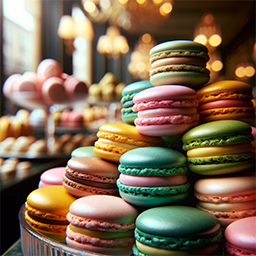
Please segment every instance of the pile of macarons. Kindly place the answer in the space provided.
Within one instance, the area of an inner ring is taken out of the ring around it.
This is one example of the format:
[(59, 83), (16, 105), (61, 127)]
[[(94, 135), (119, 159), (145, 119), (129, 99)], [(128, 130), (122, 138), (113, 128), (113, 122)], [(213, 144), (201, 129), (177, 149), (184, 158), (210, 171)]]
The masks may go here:
[(63, 72), (61, 64), (57, 61), (53, 59), (48, 58), (41, 61), (38, 66), (36, 72), (27, 71), (22, 74), (15, 73), (8, 77), (5, 82), (3, 86), (3, 92), (6, 97), (17, 101), (18, 102), (22, 101), (29, 102), (33, 102), (37, 103), (37, 106), (50, 106), (56, 104), (65, 104), (77, 101), (84, 100), (88, 95), (88, 86), (85, 82), (80, 80), (73, 75), (69, 75)]
[[(254, 150), (255, 130), (252, 126), (255, 116), (251, 102), (253, 95), (249, 84), (237, 81), (220, 81), (207, 84), (211, 75), (206, 67), (209, 58), (207, 48), (193, 41), (177, 40), (157, 45), (150, 50), (151, 63), (150, 80), (131, 83), (122, 90), (122, 123), (106, 123), (99, 128), (94, 146), (77, 148), (73, 150), (65, 168), (58, 172), (59, 178), (47, 186), (32, 192), (52, 198), (46, 187), (61, 187), (64, 194), (71, 197), (65, 207), (66, 219), (66, 232), (65, 243), (72, 248), (77, 248), (85, 252), (101, 253), (107, 255), (210, 255), (256, 255), (256, 231), (252, 228), (256, 223), (256, 208), (255, 154)], [(43, 211), (41, 221), (45, 223), (56, 225), (56, 220), (52, 223), (44, 220), (45, 216), (50, 216), (58, 209), (43, 205), (38, 201), (36, 205), (29, 196), (27, 202), (27, 221), (40, 231), (41, 227), (33, 213)], [(46, 231), (52, 236), (54, 231), (45, 225)], [(47, 181), (45, 174), (40, 179)], [(33, 217), (37, 226), (33, 225)]]

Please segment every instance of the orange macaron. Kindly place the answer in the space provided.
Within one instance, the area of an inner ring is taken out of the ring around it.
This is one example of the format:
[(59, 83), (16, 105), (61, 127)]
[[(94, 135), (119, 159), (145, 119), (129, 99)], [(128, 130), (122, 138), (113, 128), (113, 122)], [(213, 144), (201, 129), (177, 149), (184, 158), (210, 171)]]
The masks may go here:
[(248, 84), (244, 82), (240, 81), (232, 80), (224, 80), (211, 83), (197, 90), (198, 101), (199, 103), (198, 112), (200, 116), (199, 123), (204, 123), (212, 121), (223, 120), (239, 120), (248, 123), (254, 122), (255, 118), (255, 110), (252, 102), (253, 96), (252, 87)]
[(119, 162), (119, 158), (126, 152), (132, 149), (141, 147), (160, 146), (162, 145), (162, 140), (160, 137), (156, 137), (143, 135), (137, 131), (136, 127), (132, 125), (124, 123), (108, 123), (101, 126), (97, 134), (98, 139), (95, 143), (95, 148), (94, 146), (93, 152), (98, 156), (102, 158), (110, 161)]
[(26, 201), (26, 205), (25, 218), (28, 224), (36, 230), (46, 236), (61, 242), (65, 242), (66, 230), (68, 223), (66, 219), (66, 216), (69, 210), (69, 206), (78, 198), (73, 196), (66, 191), (62, 185), (54, 185), (52, 186), (48, 186), (36, 189), (29, 194)]

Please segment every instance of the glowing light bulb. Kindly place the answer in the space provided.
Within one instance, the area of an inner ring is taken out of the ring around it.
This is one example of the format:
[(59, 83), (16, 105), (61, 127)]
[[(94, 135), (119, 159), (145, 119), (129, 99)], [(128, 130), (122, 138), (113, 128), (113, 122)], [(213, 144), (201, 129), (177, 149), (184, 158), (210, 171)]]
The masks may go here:
[(221, 61), (219, 60), (215, 60), (212, 64), (212, 70), (216, 72), (220, 71), (223, 67), (223, 65)]
[(148, 43), (150, 42), (152, 38), (150, 34), (146, 33), (142, 36), (142, 41), (147, 44)]
[(221, 35), (216, 34), (212, 35), (209, 39), (209, 43), (211, 46), (216, 47), (220, 45), (222, 41), (222, 38), (219, 36)]
[(240, 78), (244, 77), (244, 67), (241, 66), (239, 67), (235, 70), (235, 75)]
[(245, 76), (250, 77), (251, 77), (255, 74), (255, 70), (253, 66), (247, 66), (246, 68), (245, 66), (244, 72)]
[(171, 3), (167, 2), (162, 5), (161, 6), (159, 10), (160, 14), (163, 16), (165, 16), (169, 14), (172, 10), (172, 8), (173, 8)]
[(91, 13), (95, 12), (96, 8), (95, 4), (91, 1), (86, 1), (83, 6), (85, 10), (89, 13)]
[(205, 35), (201, 34), (199, 35), (198, 35), (195, 37), (194, 42), (201, 43), (201, 44), (206, 45), (207, 41), (207, 39)]

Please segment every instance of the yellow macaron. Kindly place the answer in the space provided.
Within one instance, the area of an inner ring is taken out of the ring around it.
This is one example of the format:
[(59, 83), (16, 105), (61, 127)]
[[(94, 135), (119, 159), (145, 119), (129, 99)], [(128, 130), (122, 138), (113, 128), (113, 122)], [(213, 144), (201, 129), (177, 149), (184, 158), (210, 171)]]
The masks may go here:
[(26, 205), (25, 219), (33, 228), (46, 236), (61, 242), (65, 241), (66, 232), (66, 228), (68, 224), (66, 216), (69, 211), (69, 207), (77, 198), (66, 191), (62, 185), (54, 185), (36, 189), (29, 194), (27, 198)]

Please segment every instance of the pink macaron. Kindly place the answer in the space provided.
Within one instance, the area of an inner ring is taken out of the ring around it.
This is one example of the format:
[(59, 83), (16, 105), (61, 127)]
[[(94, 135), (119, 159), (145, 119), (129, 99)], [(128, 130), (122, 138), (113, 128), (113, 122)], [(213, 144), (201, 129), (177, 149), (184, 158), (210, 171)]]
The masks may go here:
[(79, 197), (98, 194), (113, 195), (117, 195), (118, 191), (116, 183), (119, 176), (118, 168), (116, 164), (96, 157), (75, 157), (70, 159), (67, 163), (66, 170), (65, 174), (63, 178), (63, 186), (69, 193)]
[(96, 253), (100, 253), (106, 255), (132, 255), (132, 247), (135, 241), (134, 236), (135, 220), (138, 215), (136, 208), (126, 202), (120, 197), (104, 195), (95, 195), (93, 196), (88, 196), (78, 199), (70, 205), (69, 212), (67, 215), (67, 219), (70, 223), (67, 229), (67, 233), (66, 242), (69, 246)]
[(88, 96), (88, 88), (86, 84), (82, 81), (81, 81), (74, 76), (72, 75), (71, 75), (67, 77), (64, 82), (64, 86), (67, 94), (70, 100), (74, 101), (83, 100)]
[(39, 64), (37, 68), (37, 74), (39, 79), (43, 82), (47, 80), (48, 78), (53, 77), (61, 77), (62, 75), (62, 68), (59, 62), (53, 59), (43, 59)]
[(67, 127), (82, 127), (84, 123), (84, 121), (83, 116), (81, 112), (67, 109), (65, 109), (61, 114), (61, 125)]
[(49, 169), (42, 173), (40, 177), (40, 181), (38, 185), (39, 188), (42, 187), (56, 185), (62, 185), (63, 181), (63, 176), (65, 172), (65, 167), (55, 167), (57, 168), (53, 168)]
[(239, 220), (236, 221), (232, 223), (226, 228), (224, 233), (225, 241), (224, 243), (225, 247), (225, 251), (226, 251), (228, 255), (241, 256), (255, 256), (256, 254), (256, 217), (254, 216), (255, 217), (250, 217)]
[(134, 104), (133, 109), (134, 112), (138, 112), (138, 118), (136, 118), (134, 122), (138, 131), (142, 134), (152, 136), (170, 136), (182, 134), (189, 129), (198, 124), (199, 116), (197, 112), (197, 108), (198, 104), (196, 91), (188, 87), (179, 85), (163, 85), (147, 89), (135, 95), (133, 99)]
[(45, 102), (50, 105), (57, 104), (63, 104), (68, 102), (68, 97), (65, 90), (63, 83), (63, 79), (56, 77), (52, 77), (50, 78), (49, 78), (43, 83), (42, 88), (42, 96)]
[(6, 80), (3, 85), (3, 93), (5, 96), (6, 97), (10, 97), (13, 91), (13, 85), (20, 79), (22, 75), (17, 73), (10, 75)]
[(198, 201), (198, 208), (205, 210), (215, 215), (219, 220), (223, 227), (225, 227), (232, 222), (246, 217), (255, 216), (256, 214), (256, 207), (255, 203), (256, 195), (256, 182), (254, 173), (247, 172), (243, 172), (239, 174), (221, 177), (201, 179), (197, 180), (194, 185), (195, 195)]

